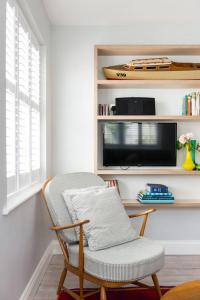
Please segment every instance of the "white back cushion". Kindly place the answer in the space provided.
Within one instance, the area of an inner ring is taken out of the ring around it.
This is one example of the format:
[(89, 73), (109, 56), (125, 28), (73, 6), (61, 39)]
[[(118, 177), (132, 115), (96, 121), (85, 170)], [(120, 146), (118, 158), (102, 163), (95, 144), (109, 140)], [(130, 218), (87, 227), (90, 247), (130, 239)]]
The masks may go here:
[[(79, 221), (76, 212), (73, 206), (72, 199), (74, 197), (75, 197), (81, 193), (83, 193), (91, 191), (98, 191), (98, 190), (107, 188), (106, 182), (105, 185), (99, 186), (93, 186), (85, 188), (77, 189), (69, 189), (65, 190), (62, 194), (68, 210), (70, 214), (71, 218), (74, 224), (75, 223)], [(80, 234), (80, 227), (76, 227), (74, 228), (75, 230), (77, 235), (77, 239), (79, 240)], [(87, 245), (87, 240), (84, 234), (84, 245)]]
[(124, 208), (116, 188), (109, 188), (103, 189), (90, 191), (86, 191), (78, 194), (75, 196), (70, 198), (71, 206), (75, 212), (79, 220), (88, 219), (91, 221), (83, 227), (85, 235), (87, 239), (90, 250), (98, 250), (107, 248), (127, 242), (137, 238), (137, 235), (129, 218)]

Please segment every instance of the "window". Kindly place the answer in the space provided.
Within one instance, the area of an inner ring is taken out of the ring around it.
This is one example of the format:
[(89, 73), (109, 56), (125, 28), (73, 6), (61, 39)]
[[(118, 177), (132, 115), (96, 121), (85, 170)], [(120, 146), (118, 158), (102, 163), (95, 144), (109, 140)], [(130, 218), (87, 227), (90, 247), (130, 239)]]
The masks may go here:
[(156, 123), (142, 123), (142, 144), (145, 145), (158, 145), (158, 127)]
[(29, 26), (21, 10), (15, 1), (8, 0), (6, 10), (6, 138), (7, 172), (7, 195), (10, 196), (27, 188), (40, 181), (41, 177), (40, 156), (41, 156), (40, 137), (41, 127), (40, 129), (41, 109), (40, 97), (41, 83), (41, 69), (40, 65), (41, 57), (41, 52), (39, 43)]
[(129, 123), (124, 123), (124, 143), (127, 145), (138, 145), (139, 143), (139, 124), (137, 123), (133, 123), (127, 122)]

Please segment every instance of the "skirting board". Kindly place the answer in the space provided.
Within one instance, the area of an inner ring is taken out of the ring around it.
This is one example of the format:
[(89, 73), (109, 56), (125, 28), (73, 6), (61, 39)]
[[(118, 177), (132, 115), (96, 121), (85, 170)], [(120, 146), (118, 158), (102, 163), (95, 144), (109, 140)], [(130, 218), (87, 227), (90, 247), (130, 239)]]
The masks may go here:
[(165, 254), (168, 255), (200, 255), (200, 240), (161, 240), (157, 242), (159, 242), (162, 243), (165, 249)]
[(27, 300), (35, 294), (47, 269), (53, 255), (56, 254), (55, 249), (56, 248), (57, 249), (59, 245), (58, 244), (56, 240), (52, 240), (49, 245), (45, 251), (42, 257), (32, 275), (28, 283), (19, 300)]
[[(29, 297), (33, 296), (38, 288), (42, 278), (43, 278), (45, 272), (53, 255), (61, 254), (61, 251), (59, 243), (57, 240), (52, 240), (43, 255), (40, 261), (28, 283), (24, 291), (19, 300), (27, 300), (30, 298)], [(168, 255), (200, 255), (200, 241), (198, 240), (176, 240), (178, 241), (172, 240), (160, 240), (157, 242), (160, 242), (165, 248), (165, 254)]]

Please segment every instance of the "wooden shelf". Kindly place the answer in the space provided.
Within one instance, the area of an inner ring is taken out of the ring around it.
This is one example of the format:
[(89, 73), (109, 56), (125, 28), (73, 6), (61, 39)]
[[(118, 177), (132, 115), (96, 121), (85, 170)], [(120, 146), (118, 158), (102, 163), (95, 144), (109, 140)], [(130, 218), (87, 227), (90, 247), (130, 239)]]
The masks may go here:
[[(95, 48), (94, 65), (95, 111), (97, 111), (99, 101), (98, 100), (101, 94), (98, 90), (103, 89), (178, 89), (200, 89), (200, 80), (121, 80), (114, 80), (98, 79), (99, 66), (98, 65), (101, 60), (97, 59), (101, 56), (145, 56), (149, 57), (154, 56), (200, 56), (200, 45), (97, 45)], [(98, 136), (98, 122), (108, 120), (112, 121), (127, 120), (133, 121), (144, 120), (186, 122), (200, 122), (200, 116), (158, 115), (156, 116), (95, 116), (94, 120), (95, 132), (95, 153), (94, 157), (96, 174), (104, 176), (127, 175), (145, 176), (151, 175), (156, 176), (169, 175), (174, 176), (178, 175), (183, 176), (200, 176), (200, 171), (186, 171), (178, 167), (162, 167), (164, 168), (154, 167), (150, 168), (144, 167), (138, 167), (126, 169), (112, 169), (104, 167), (100, 164), (101, 168), (98, 166), (100, 158), (99, 157), (99, 146), (100, 142)], [(192, 57), (188, 57), (189, 62)], [(170, 101), (167, 102), (170, 106)], [(179, 203), (177, 200), (176, 205)], [(137, 205), (143, 205), (137, 203)], [(186, 206), (186, 203), (182, 204)]]
[(174, 121), (185, 122), (189, 121), (194, 122), (200, 122), (200, 116), (189, 116), (171, 115), (109, 115), (107, 116), (97, 116), (97, 120), (104, 121), (119, 121), (128, 120), (133, 121), (144, 120), (167, 121)]
[(145, 175), (159, 175), (157, 176), (164, 175), (172, 175), (177, 176), (175, 175), (190, 176), (200, 176), (200, 171), (187, 171), (180, 168), (181, 169), (177, 168), (149, 168), (137, 167), (139, 168), (127, 169), (126, 170), (120, 169), (98, 169), (96, 172), (97, 175), (138, 175), (136, 176)]
[(129, 88), (136, 88), (149, 89), (153, 89), (157, 88), (162, 89), (185, 88), (183, 89), (190, 88), (200, 88), (200, 80), (108, 80), (104, 79), (106, 80), (97, 80), (97, 84), (99, 89), (111, 89), (116, 88), (114, 89)]
[(164, 56), (172, 55), (179, 56), (192, 55), (190, 56), (200, 55), (200, 45), (96, 45), (97, 54), (100, 56), (121, 56), (126, 55), (130, 56), (134, 55), (139, 56), (147, 55), (149, 56), (153, 55)]
[(127, 208), (142, 208), (142, 209), (151, 207), (152, 208), (189, 208), (200, 208), (200, 200), (176, 200), (175, 203), (171, 204), (142, 204), (140, 203), (136, 200), (123, 200), (124, 207)]

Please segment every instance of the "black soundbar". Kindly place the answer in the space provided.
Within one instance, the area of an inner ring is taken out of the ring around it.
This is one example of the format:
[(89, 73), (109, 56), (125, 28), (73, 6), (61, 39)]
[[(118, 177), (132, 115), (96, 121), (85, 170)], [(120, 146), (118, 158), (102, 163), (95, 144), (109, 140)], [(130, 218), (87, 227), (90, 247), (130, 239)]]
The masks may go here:
[(121, 98), (117, 98), (115, 99), (116, 107), (116, 115), (155, 115), (155, 98), (143, 97), (125, 97)]

